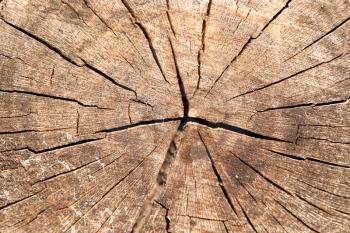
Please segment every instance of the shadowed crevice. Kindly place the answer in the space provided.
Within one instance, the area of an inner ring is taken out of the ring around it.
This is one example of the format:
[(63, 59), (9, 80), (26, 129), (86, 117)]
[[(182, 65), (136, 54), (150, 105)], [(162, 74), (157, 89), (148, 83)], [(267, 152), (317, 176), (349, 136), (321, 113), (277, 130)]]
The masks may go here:
[(95, 108), (103, 110), (114, 110), (116, 109), (100, 107), (96, 105), (88, 105), (81, 102), (77, 100), (69, 98), (57, 96), (52, 95), (48, 94), (32, 92), (28, 91), (14, 90), (0, 90), (0, 93), (18, 93), (22, 94), (31, 95), (39, 97), (43, 97), (57, 100), (61, 100), (69, 102), (77, 103), (79, 105), (84, 107)]
[(350, 166), (338, 164), (331, 162), (326, 161), (315, 158), (309, 157), (305, 157), (293, 155), (288, 154), (273, 150), (269, 149), (263, 149), (272, 153), (272, 155), (278, 155), (292, 159), (302, 161), (310, 161), (314, 162), (328, 165), (333, 166), (345, 168), (350, 168)]
[(183, 116), (181, 120), (180, 127), (180, 128), (178, 129), (183, 130), (188, 118), (189, 108), (189, 102), (186, 93), (184, 85), (182, 78), (180, 74), (179, 67), (177, 61), (176, 55), (174, 49), (174, 47), (172, 41), (170, 37), (168, 37), (168, 38), (170, 45), (173, 59), (175, 67), (178, 84), (182, 100), (183, 106)]
[(188, 117), (187, 121), (186, 122), (196, 123), (211, 128), (217, 128), (226, 130), (240, 134), (250, 137), (267, 140), (277, 141), (289, 143), (293, 143), (291, 142), (276, 138), (263, 135), (257, 133), (246, 129), (241, 128), (237, 126), (230, 125), (222, 122), (213, 122), (200, 118)]
[(170, 15), (170, 7), (169, 0), (166, 0), (166, 2), (167, 8), (166, 13), (170, 28), (174, 36), (176, 37), (176, 33), (173, 25), (171, 16)]
[(80, 67), (84, 65), (78, 63), (78, 62), (73, 60), (67, 56), (60, 50), (52, 45), (50, 43), (39, 37), (26, 30), (19, 27), (7, 21), (3, 18), (0, 19), (9, 26), (25, 34), (34, 40), (44, 45), (50, 50), (54, 52), (60, 56), (62, 58), (68, 62), (76, 66), (78, 66)]
[(259, 233), (258, 232), (251, 220), (248, 216), (245, 210), (238, 200), (237, 201), (237, 202), (241, 209), (247, 221), (247, 222), (253, 230), (255, 233)]
[(342, 21), (330, 30), (324, 34), (319, 37), (310, 44), (304, 47), (298, 52), (285, 60), (285, 62), (293, 58), (301, 53), (307, 49), (321, 40), (338, 29), (340, 27), (346, 23), (348, 20), (349, 22), (350, 17), (347, 17), (346, 19)]
[(87, 63), (84, 61), (86, 60), (80, 59), (85, 62), (85, 68), (86, 67), (92, 70), (102, 76), (106, 79), (113, 83), (115, 85), (133, 93), (136, 97), (137, 95), (137, 94), (135, 90), (131, 89), (131, 88), (116, 82), (113, 78), (109, 76), (99, 69), (95, 67), (94, 66)]
[[(200, 87), (201, 77), (201, 69), (202, 57), (205, 50), (206, 45), (205, 44), (205, 39), (207, 28), (207, 22), (210, 15), (212, 4), (212, 0), (209, 0), (208, 2), (207, 9), (206, 13), (202, 22), (201, 39), (201, 46), (197, 54), (198, 72), (198, 78), (197, 82), (196, 91), (197, 91)], [(195, 95), (196, 92), (194, 94)]]
[(308, 183), (300, 179), (296, 179), (297, 181), (302, 183), (310, 187), (319, 191), (324, 192), (333, 196), (340, 197), (338, 198), (350, 199), (350, 197), (343, 196), (335, 193), (333, 193), (329, 191), (327, 191), (327, 190), (316, 186)]
[(226, 102), (228, 102), (236, 98), (241, 97), (246, 95), (269, 87), (280, 83), (284, 81), (299, 75), (303, 73), (318, 67), (325, 64), (329, 63), (340, 57), (344, 55), (345, 54), (340, 54), (336, 56), (329, 60), (320, 62), (312, 66), (297, 72), (284, 78), (280, 79), (276, 81), (254, 89), (238, 95), (232, 97), (225, 101)]
[(224, 196), (234, 213), (237, 215), (237, 212), (229, 196), (229, 193), (224, 185), (223, 181), (220, 174), (217, 169), (216, 164), (210, 152), (201, 135), (199, 132), (197, 132), (202, 143), (205, 148), (206, 152), (211, 163), (211, 165), (215, 175), (216, 175), (219, 185)]
[(159, 60), (158, 56), (154, 47), (153, 42), (149, 34), (149, 33), (145, 27), (138, 19), (134, 11), (131, 7), (127, 0), (121, 0), (121, 1), (124, 6), (128, 11), (132, 18), (132, 22), (140, 29), (146, 39), (148, 43), (149, 48), (152, 54), (153, 58), (154, 59), (159, 70), (160, 71), (163, 78), (168, 84), (169, 82), (166, 78), (165, 74)]
[(66, 148), (75, 146), (85, 144), (96, 141), (104, 139), (104, 137), (101, 138), (89, 139), (78, 141), (71, 143), (63, 145), (50, 148), (42, 150), (35, 150), (31, 148), (27, 147), (22, 149), (25, 149), (35, 154), (38, 154), (53, 151)]
[(165, 219), (166, 227), (166, 231), (167, 233), (171, 233), (170, 228), (170, 221), (169, 214), (169, 210), (166, 206), (159, 202), (160, 201), (155, 200), (155, 204), (156, 203), (163, 208), (166, 212), (164, 217)]
[(5, 23), (11, 27), (23, 33), (28, 36), (32, 39), (47, 47), (50, 50), (56, 53), (57, 54), (66, 61), (75, 66), (80, 67), (85, 67), (91, 70), (100, 75), (111, 82), (115, 85), (125, 90), (132, 92), (136, 95), (136, 92), (129, 87), (126, 86), (116, 82), (113, 78), (109, 76), (102, 71), (92, 65), (87, 63), (86, 61), (79, 57), (79, 62), (75, 61), (67, 56), (60, 50), (52, 45), (48, 42), (41, 38), (35, 35), (30, 32), (2, 19), (4, 23)]
[(328, 215), (333, 215), (334, 217), (334, 215), (330, 213), (326, 210), (318, 206), (305, 198), (298, 194), (295, 194), (296, 198), (297, 197), (303, 201), (311, 206), (312, 206), (322, 212), (323, 212)]
[(11, 202), (0, 207), (0, 210), (2, 210), (6, 208), (19, 203), (25, 201), (30, 198), (33, 197), (43, 191), (44, 189), (41, 190), (36, 192), (30, 195), (15, 201)]
[(108, 133), (120, 131), (129, 129), (134, 128), (139, 126), (152, 125), (157, 124), (171, 122), (180, 121), (183, 119), (181, 118), (166, 118), (162, 119), (158, 119), (145, 121), (141, 121), (136, 123), (127, 125), (114, 128), (102, 130), (95, 133), (99, 133), (103, 132)]

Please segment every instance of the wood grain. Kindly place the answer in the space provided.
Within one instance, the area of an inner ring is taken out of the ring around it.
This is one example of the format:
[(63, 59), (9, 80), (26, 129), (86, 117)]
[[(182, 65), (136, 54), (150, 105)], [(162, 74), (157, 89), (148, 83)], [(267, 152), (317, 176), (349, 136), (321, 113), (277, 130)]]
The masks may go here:
[(0, 232), (184, 232), (212, 233), (245, 232), (350, 232), (350, 0), (325, 1), (303, 0), (188, 0), (184, 1), (166, 0), (72, 0), (0, 0)]

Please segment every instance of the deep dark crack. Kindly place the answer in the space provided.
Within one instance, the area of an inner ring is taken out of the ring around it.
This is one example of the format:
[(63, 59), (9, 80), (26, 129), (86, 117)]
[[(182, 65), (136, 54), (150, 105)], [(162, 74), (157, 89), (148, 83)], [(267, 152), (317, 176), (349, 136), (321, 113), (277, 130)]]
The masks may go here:
[(168, 83), (169, 83), (165, 75), (165, 73), (161, 65), (153, 43), (153, 41), (150, 36), (148, 31), (145, 26), (141, 23), (136, 15), (134, 10), (131, 7), (129, 3), (125, 0), (121, 0), (121, 1), (124, 6), (128, 11), (131, 16), (132, 20), (133, 23), (140, 29), (148, 43), (149, 48), (151, 52), (155, 62), (164, 80)]
[(183, 117), (182, 117), (179, 129), (182, 130), (184, 129), (185, 125), (187, 123), (189, 116), (188, 118), (189, 108), (189, 102), (186, 93), (182, 78), (180, 74), (179, 67), (177, 61), (176, 55), (174, 49), (173, 43), (170, 37), (168, 37), (171, 49), (175, 67), (177, 79), (183, 105)]
[(136, 97), (136, 91), (128, 87), (117, 82), (111, 77), (96, 67), (88, 63), (83, 59), (79, 57), (73, 59), (68, 56), (62, 51), (47, 41), (32, 33), (27, 30), (23, 29), (18, 26), (7, 21), (3, 19), (2, 19), (4, 23), (28, 36), (29, 37), (34, 40), (45, 46), (50, 50), (54, 52), (66, 61), (75, 66), (80, 67), (85, 67), (96, 73), (100, 75), (111, 82), (115, 85), (125, 90), (132, 92)]
[(198, 132), (199, 137), (201, 141), (204, 146), (209, 159), (211, 163), (212, 168), (217, 178), (217, 180), (219, 183), (219, 185), (224, 196), (234, 213), (237, 215), (237, 212), (230, 198), (229, 193), (225, 186), (224, 187), (224, 183), (218, 170), (215, 162), (212, 155), (211, 154), (200, 133)]
[(198, 78), (197, 82), (196, 91), (200, 88), (200, 84), (202, 75), (201, 73), (202, 61), (202, 57), (206, 47), (205, 43), (205, 39), (207, 28), (207, 23), (211, 10), (212, 4), (212, 0), (209, 0), (208, 2), (206, 14), (205, 15), (202, 22), (201, 39), (201, 46), (197, 54), (198, 70)]
[[(166, 212), (165, 216), (166, 232), (170, 232), (170, 223), (169, 212), (171, 207), (158, 202), (157, 198), (165, 192), (168, 177), (172, 164), (179, 152), (185, 129), (188, 123), (214, 129), (220, 129), (260, 140), (266, 140), (297, 145), (297, 139), (321, 140), (336, 144), (328, 139), (316, 138), (305, 138), (297, 136), (295, 142), (260, 134), (241, 127), (222, 122), (215, 122), (202, 118), (189, 116), (190, 103), (180, 71), (177, 58), (177, 52), (172, 39), (176, 39), (175, 31), (169, 12), (169, 1), (166, 0), (167, 8), (166, 13), (173, 36), (168, 38), (178, 83), (178, 88), (183, 107), (182, 116), (178, 117), (145, 120), (133, 123), (130, 114), (130, 102), (128, 108), (129, 124), (99, 131), (94, 134), (102, 133), (98, 138), (86, 139), (42, 150), (34, 150), (28, 147), (22, 149), (37, 154), (79, 145), (92, 143), (105, 138), (106, 134), (131, 129), (138, 127), (167, 123), (180, 124), (169, 143), (166, 154), (162, 151), (164, 160), (159, 162), (159, 170), (155, 170), (156, 179), (147, 194), (133, 228), (132, 233), (140, 232), (151, 212), (152, 205), (157, 202)], [(48, 41), (29, 31), (2, 19), (6, 24), (23, 33), (46, 47), (74, 66), (84, 67), (103, 77), (120, 88), (133, 93), (136, 98), (128, 100), (154, 109), (155, 106), (138, 99), (136, 91), (127, 86), (121, 84), (111, 77), (100, 68), (89, 63), (79, 56), (71, 57), (58, 47), (56, 47)], [(224, 68), (207, 92), (206, 96), (210, 93), (227, 71), (255, 40), (263, 34), (266, 28), (286, 9), (292, 0), (284, 0), (285, 4), (262, 28), (258, 34), (249, 36), (238, 52)], [(148, 43), (149, 48), (164, 80), (169, 83), (166, 77), (158, 57), (146, 22), (141, 23), (134, 11), (130, 6), (127, 0), (120, 0), (127, 10), (134, 25), (140, 29)], [(213, 170), (223, 194), (233, 211), (237, 215), (236, 210), (232, 202), (228, 191), (218, 170), (217, 163), (208, 148), (200, 133), (198, 132), (199, 137), (205, 149)], [(281, 79), (238, 95), (231, 97), (226, 102), (275, 85), (322, 65), (329, 63), (345, 54), (341, 54), (331, 59), (318, 63)], [(206, 13), (202, 23), (201, 46), (197, 54), (198, 68), (198, 78), (196, 90), (200, 88), (203, 54), (206, 48), (205, 39), (207, 27), (207, 22), (213, 0), (209, 0)], [(84, 107), (92, 107), (100, 109), (113, 109), (100, 107), (96, 105), (87, 105), (75, 99), (34, 92), (17, 90), (0, 90), (0, 93), (31, 95), (74, 103)], [(312, 107), (348, 103), (349, 97), (347, 99), (335, 100), (323, 103), (304, 103), (288, 106), (275, 107), (257, 111), (257, 113), (281, 109), (289, 109), (303, 107)], [(251, 163), (231, 152), (233, 156), (279, 190), (292, 196), (294, 196), (280, 184), (268, 177)], [(307, 160), (333, 166), (346, 168), (350, 167), (316, 159), (318, 158), (301, 157), (284, 153), (269, 149), (265, 149), (273, 154), (291, 159), (303, 161)], [(132, 168), (118, 181), (111, 182), (108, 189), (90, 209), (91, 209), (127, 177), (142, 165), (142, 164), (157, 148), (156, 146), (142, 161)], [(317, 232), (309, 223), (305, 222), (284, 203), (275, 200), (277, 204), (311, 231)], [(98, 161), (93, 160), (71, 170), (49, 176), (36, 182), (43, 182), (74, 171)], [(257, 228), (250, 219), (253, 219), (253, 214), (245, 210), (238, 199), (237, 204), (241, 209), (253, 231), (258, 232)], [(328, 35), (347, 22), (349, 17), (334, 28), (300, 51), (296, 55), (314, 44)], [(114, 33), (111, 27), (100, 17), (95, 12), (88, 0), (84, 0), (87, 7)], [(1, 207), (0, 210), (7, 207), (25, 200), (39, 193), (40, 191), (29, 196)], [(323, 210), (306, 199), (297, 195), (301, 199), (318, 209)], [(79, 109), (77, 109), (77, 133), (79, 135)], [(256, 201), (254, 197), (236, 177), (238, 181), (251, 197)], [(55, 65), (52, 70), (50, 82), (52, 87), (52, 80), (55, 74)], [(74, 11), (79, 19), (79, 14), (68, 3), (62, 2)], [(30, 222), (35, 220), (45, 210), (41, 210)], [(21, 132), (38, 132), (35, 130), (26, 130)], [(69, 230), (77, 222), (80, 218), (69, 226)], [(227, 226), (223, 220), (224, 228), (228, 232)], [(279, 225), (283, 227), (277, 219), (273, 217)], [(133, 68), (132, 63), (124, 58)], [(109, 217), (103, 223), (101, 227), (108, 221)], [(208, 218), (199, 218), (206, 220), (213, 220)], [(240, 26), (241, 20), (236, 29)], [(19, 133), (17, 132), (5, 132), (10, 133)]]

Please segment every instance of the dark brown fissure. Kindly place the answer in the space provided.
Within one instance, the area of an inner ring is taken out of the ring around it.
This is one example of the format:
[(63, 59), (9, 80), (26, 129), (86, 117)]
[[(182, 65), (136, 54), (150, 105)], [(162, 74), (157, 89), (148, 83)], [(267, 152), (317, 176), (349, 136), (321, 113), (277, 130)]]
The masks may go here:
[[(266, 136), (235, 126), (231, 125), (221, 122), (211, 122), (205, 119), (199, 118), (190, 117), (188, 113), (189, 113), (189, 102), (186, 93), (183, 81), (182, 80), (177, 62), (176, 56), (172, 42), (170, 38), (169, 39), (172, 53), (176, 70), (179, 88), (183, 105), (183, 116), (180, 118), (168, 118), (151, 120), (145, 121), (141, 121), (137, 123), (114, 128), (110, 129), (103, 130), (95, 133), (104, 132), (114, 132), (128, 129), (139, 126), (146, 125), (176, 121), (180, 121), (179, 130), (182, 132), (188, 122), (195, 123), (206, 126), (210, 128), (219, 128), (234, 132), (248, 136), (261, 139), (279, 141), (283, 141), (283, 140)], [(3, 20), (8, 25), (25, 34), (31, 38), (44, 45), (62, 57), (63, 59), (76, 66), (80, 66), (80, 65), (68, 57), (61, 51), (43, 39), (7, 21)], [(80, 58), (84, 64), (82, 66), (84, 66), (107, 79), (112, 82), (116, 85), (135, 94), (136, 94), (135, 90), (123, 85), (118, 83), (113, 79), (102, 71), (88, 63)], [(64, 100), (76, 102), (81, 105), (91, 107), (100, 107), (94, 106), (85, 105), (80, 102), (76, 100), (60, 97), (43, 94), (35, 93), (27, 93), (31, 94), (51, 98), (56, 98)], [(11, 90), (6, 92), (18, 92), (25, 93), (20, 91), (15, 91)]]
[(85, 67), (91, 70), (105, 78), (111, 82), (115, 85), (123, 89), (131, 92), (135, 94), (136, 96), (136, 91), (132, 89), (131, 88), (117, 82), (111, 77), (99, 69), (90, 64), (89, 65), (86, 61), (79, 57), (80, 61), (84, 64), (78, 64), (78, 63), (67, 56), (60, 50), (45, 40), (30, 32), (2, 19), (4, 23), (21, 32), (28, 36), (32, 39), (47, 47), (49, 49), (57, 54), (66, 61), (75, 66), (81, 67)]

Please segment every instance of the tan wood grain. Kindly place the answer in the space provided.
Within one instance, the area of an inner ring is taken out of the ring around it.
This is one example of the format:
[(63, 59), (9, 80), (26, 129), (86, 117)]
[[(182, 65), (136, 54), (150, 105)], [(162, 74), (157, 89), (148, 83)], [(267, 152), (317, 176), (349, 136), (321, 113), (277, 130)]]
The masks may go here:
[(258, 232), (350, 232), (350, 0), (323, 1), (319, 0), (184, 0), (72, 0), (0, 0), (0, 232), (153, 232), (205, 233)]

